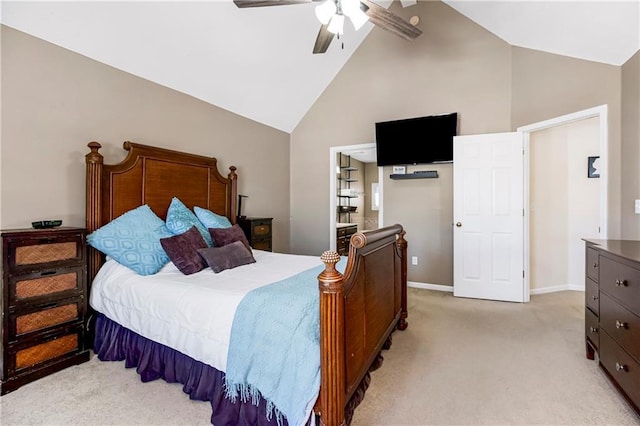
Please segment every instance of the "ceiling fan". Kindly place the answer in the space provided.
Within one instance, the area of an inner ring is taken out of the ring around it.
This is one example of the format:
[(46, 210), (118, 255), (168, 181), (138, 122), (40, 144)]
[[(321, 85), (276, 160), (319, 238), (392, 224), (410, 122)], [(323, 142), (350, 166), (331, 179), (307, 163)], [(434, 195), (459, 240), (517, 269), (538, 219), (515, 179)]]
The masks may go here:
[[(342, 34), (345, 17), (349, 17), (357, 31), (368, 19), (374, 24), (407, 40), (415, 40), (422, 32), (416, 26), (370, 0), (233, 0), (237, 7), (241, 8), (304, 4), (314, 2), (323, 2), (316, 6), (316, 14), (321, 24), (315, 43), (313, 51), (314, 54), (325, 53), (335, 36)], [(404, 7), (416, 4), (416, 0), (400, 0)]]

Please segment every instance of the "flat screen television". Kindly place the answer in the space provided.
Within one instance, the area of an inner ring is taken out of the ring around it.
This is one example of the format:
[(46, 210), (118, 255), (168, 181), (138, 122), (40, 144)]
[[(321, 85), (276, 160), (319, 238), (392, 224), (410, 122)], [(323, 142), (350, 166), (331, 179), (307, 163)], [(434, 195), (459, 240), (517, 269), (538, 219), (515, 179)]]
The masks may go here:
[(450, 113), (446, 114), (435, 115), (375, 123), (377, 164), (379, 166), (443, 163), (453, 162), (453, 137), (457, 135), (457, 113)]

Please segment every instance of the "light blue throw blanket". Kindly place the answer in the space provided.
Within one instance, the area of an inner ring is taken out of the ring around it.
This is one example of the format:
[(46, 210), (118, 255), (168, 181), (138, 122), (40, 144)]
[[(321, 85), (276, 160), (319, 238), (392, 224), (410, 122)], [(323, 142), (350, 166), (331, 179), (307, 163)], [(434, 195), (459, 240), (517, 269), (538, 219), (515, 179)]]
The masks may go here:
[[(290, 426), (303, 425), (307, 419), (307, 407), (317, 396), (320, 385), (320, 343), (318, 275), (325, 269), (322, 264), (281, 281), (264, 286), (247, 293), (238, 306), (233, 322), (229, 347), (225, 381), (227, 397), (235, 402), (238, 397), (244, 402), (250, 401), (257, 406), (261, 395), (267, 402), (266, 418), (270, 420), (276, 414), (278, 423), (282, 425), (282, 416), (286, 417)], [(336, 265), (339, 271), (343, 271), (346, 264), (346, 257)]]

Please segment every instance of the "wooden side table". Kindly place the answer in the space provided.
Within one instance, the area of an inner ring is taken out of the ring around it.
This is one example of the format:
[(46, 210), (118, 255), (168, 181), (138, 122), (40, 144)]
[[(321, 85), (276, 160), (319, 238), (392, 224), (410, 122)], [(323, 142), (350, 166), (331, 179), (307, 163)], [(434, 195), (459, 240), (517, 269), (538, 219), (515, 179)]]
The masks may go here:
[(65, 227), (39, 230), (29, 229), (6, 230), (1, 232), (3, 255), (2, 322), (2, 340), (0, 394), (6, 394), (25, 384), (70, 366), (88, 361), (90, 353), (85, 344), (85, 335), (87, 315), (86, 229)]
[(243, 230), (252, 248), (259, 250), (272, 251), (272, 218), (245, 217), (238, 219), (238, 224)]

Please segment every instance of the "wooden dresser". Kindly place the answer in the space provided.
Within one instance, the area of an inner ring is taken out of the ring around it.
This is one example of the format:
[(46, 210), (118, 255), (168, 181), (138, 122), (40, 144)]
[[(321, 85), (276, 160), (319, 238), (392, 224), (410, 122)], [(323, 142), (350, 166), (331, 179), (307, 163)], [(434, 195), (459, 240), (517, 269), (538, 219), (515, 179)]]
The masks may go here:
[(357, 232), (357, 224), (338, 224), (336, 231), (336, 250), (340, 255), (347, 256), (349, 251), (351, 237)]
[(2, 231), (3, 283), (1, 304), (2, 314), (1, 338), (2, 342), (0, 394), (6, 394), (29, 382), (72, 365), (81, 363), (89, 360), (89, 350), (85, 348), (85, 327), (87, 311), (86, 248), (86, 229), (65, 227), (44, 230), (24, 229)]
[(238, 223), (244, 232), (248, 240), (251, 247), (258, 250), (272, 251), (272, 218), (244, 217), (246, 218), (239, 218)]
[(592, 359), (598, 354), (599, 364), (618, 389), (640, 415), (640, 241), (612, 240), (585, 240), (586, 244), (585, 322), (586, 352), (587, 358)]

